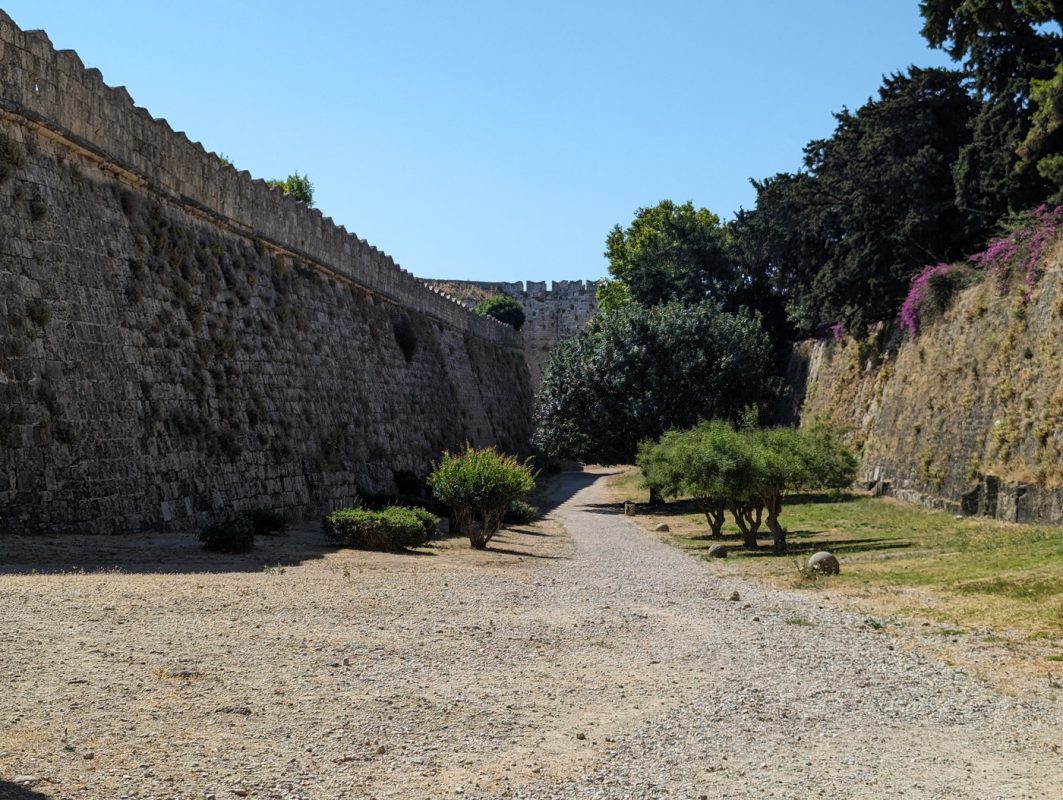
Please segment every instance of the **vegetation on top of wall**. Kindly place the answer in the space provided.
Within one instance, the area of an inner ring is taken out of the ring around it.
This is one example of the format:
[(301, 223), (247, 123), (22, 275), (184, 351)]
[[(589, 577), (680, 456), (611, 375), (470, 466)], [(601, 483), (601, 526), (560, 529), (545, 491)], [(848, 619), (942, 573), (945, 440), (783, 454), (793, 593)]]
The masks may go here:
[(1050, 209), (1043, 205), (1030, 212), (1016, 216), (1009, 220), (1004, 234), (991, 240), (985, 249), (969, 257), (966, 263), (941, 263), (926, 267), (914, 277), (899, 314), (899, 322), (912, 338), (918, 335), (921, 326), (931, 314), (940, 315), (947, 307), (953, 295), (971, 280), (977, 268), (986, 280), (991, 281), (1002, 295), (1008, 295), (1016, 281), (1022, 281), (1017, 309), (1029, 303), (1035, 285), (1044, 272), (1048, 248), (1059, 239), (1063, 222), (1063, 206)]
[(315, 190), (309, 176), (303, 175), (296, 171), (284, 179), (271, 179), (266, 181), (267, 185), (281, 190), (284, 194), (304, 203), (309, 207), (313, 207), (314, 203), (313, 195)]
[(492, 317), (511, 326), (516, 330), (520, 330), (525, 321), (525, 313), (522, 305), (517, 299), (505, 294), (497, 294), (480, 301), (475, 308), (475, 312), (479, 314)]

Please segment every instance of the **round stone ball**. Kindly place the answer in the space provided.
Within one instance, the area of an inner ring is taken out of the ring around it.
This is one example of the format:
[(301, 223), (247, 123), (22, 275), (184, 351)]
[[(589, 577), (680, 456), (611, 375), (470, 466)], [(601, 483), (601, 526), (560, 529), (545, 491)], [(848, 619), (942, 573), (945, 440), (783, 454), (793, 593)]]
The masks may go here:
[(821, 551), (812, 555), (808, 562), (808, 569), (811, 571), (829, 575), (836, 575), (840, 573), (840, 567), (838, 559), (831, 553), (826, 551)]
[(712, 558), (726, 558), (730, 552), (725, 544), (713, 544), (708, 550), (708, 556)]

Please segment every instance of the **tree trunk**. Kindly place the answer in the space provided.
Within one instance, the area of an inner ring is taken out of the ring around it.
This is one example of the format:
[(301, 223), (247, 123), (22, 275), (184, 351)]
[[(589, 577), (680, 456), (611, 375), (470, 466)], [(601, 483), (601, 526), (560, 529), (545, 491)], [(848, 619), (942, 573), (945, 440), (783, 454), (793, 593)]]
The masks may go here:
[(756, 535), (756, 531), (750, 529), (745, 513), (743, 504), (737, 504), (731, 507), (731, 512), (736, 524), (743, 535), (743, 546), (747, 548), (754, 549), (758, 547)]
[(725, 510), (722, 503), (717, 502), (712, 504), (710, 514), (705, 515), (709, 518), (709, 523), (713, 538), (717, 539), (722, 538), (722, 528), (725, 521)]
[(786, 552), (786, 532), (779, 522), (778, 519), (782, 509), (781, 495), (776, 495), (769, 500), (767, 506), (767, 516), (765, 522), (773, 537), (773, 553), (776, 555), (784, 555)]
[(755, 539), (760, 527), (762, 518), (762, 506), (758, 504), (747, 504), (742, 507), (742, 513), (748, 528), (753, 538)]
[(697, 501), (703, 513), (710, 528), (712, 538), (722, 538), (722, 527), (725, 521), (725, 508), (723, 504), (718, 501), (702, 498), (698, 498)]
[(659, 506), (667, 504), (665, 500), (658, 489), (654, 488), (650, 488), (649, 501), (649, 506)]

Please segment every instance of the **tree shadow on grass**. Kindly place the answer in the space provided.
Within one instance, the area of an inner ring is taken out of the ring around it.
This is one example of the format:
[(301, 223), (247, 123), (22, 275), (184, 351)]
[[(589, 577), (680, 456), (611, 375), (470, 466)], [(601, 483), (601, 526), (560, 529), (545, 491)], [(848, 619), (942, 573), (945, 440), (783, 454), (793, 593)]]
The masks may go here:
[(776, 557), (799, 556), (825, 550), (837, 555), (876, 551), (906, 549), (914, 544), (906, 540), (859, 539), (841, 540), (825, 540), (794, 542), (788, 538), (786, 552), (780, 556), (773, 553), (769, 540), (756, 549), (741, 548), (740, 553), (743, 557)]
[(26, 786), (0, 779), (0, 800), (52, 800), (49, 796), (34, 790)]

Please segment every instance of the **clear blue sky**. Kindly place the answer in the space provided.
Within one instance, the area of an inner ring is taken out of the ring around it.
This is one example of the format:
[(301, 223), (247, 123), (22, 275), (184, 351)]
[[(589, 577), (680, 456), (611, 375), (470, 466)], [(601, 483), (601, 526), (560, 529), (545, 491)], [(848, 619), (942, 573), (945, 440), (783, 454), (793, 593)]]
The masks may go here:
[(484, 280), (597, 278), (605, 275), (604, 238), (613, 224), (630, 222), (637, 208), (663, 200), (692, 201), (725, 217), (754, 200), (748, 180), (800, 167), (803, 144), (833, 130), (832, 111), (860, 105), (875, 93), (883, 74), (912, 65), (944, 65), (948, 58), (924, 47), (916, 0), (724, 0), (636, 2), (428, 0), (183, 2), (4, 0), (2, 6), (22, 28), (45, 28), (58, 48), (73, 48), (112, 85), (126, 85), (136, 102), (258, 177), (283, 177), (295, 170), (311, 175), (319, 208), (421, 276)]

